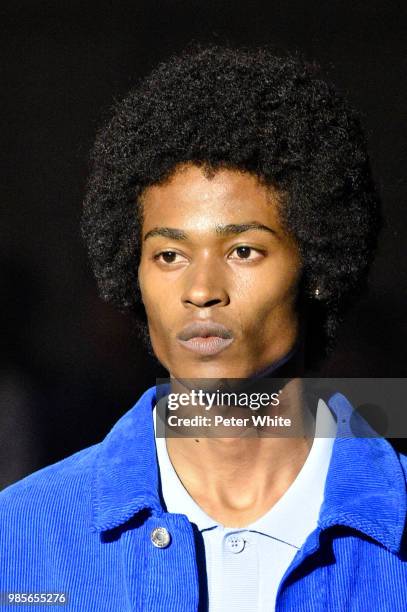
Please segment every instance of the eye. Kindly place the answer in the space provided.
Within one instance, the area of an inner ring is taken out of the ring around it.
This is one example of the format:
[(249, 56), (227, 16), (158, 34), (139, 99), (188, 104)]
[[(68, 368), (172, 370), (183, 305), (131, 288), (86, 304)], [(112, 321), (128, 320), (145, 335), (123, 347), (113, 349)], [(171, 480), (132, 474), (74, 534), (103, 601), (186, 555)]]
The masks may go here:
[(174, 251), (168, 251), (163, 251), (154, 256), (154, 259), (162, 263), (168, 264), (181, 263), (183, 259), (185, 261), (185, 257)]
[[(261, 252), (256, 249), (252, 247), (242, 245), (235, 248), (229, 258), (232, 259), (253, 261), (259, 259), (263, 256)], [(236, 256), (232, 256), (235, 252)]]

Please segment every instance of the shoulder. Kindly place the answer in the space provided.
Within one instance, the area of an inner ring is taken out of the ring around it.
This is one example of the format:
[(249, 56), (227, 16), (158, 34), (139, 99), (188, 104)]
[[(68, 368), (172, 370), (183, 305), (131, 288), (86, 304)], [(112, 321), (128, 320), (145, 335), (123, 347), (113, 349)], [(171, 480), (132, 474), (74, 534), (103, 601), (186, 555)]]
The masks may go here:
[(3, 490), (0, 494), (0, 539), (5, 531), (10, 532), (16, 529), (24, 531), (25, 527), (32, 528), (34, 524), (46, 523), (61, 515), (68, 516), (73, 511), (90, 502), (93, 467), (101, 444), (97, 444), (80, 451), (58, 462), (41, 469), (35, 472)]
[[(102, 441), (84, 449), (60, 461), (35, 472), (0, 492), (0, 535), (5, 521), (9, 523), (14, 520), (21, 523), (25, 517), (31, 522), (41, 518), (45, 521), (63, 511), (66, 515), (71, 509), (74, 513), (85, 506), (91, 507), (96, 467), (104, 449), (104, 466), (112, 470), (130, 453), (132, 437), (137, 431), (140, 438), (145, 437), (145, 428), (148, 414), (155, 399), (155, 387), (147, 390), (133, 407), (122, 415)], [(137, 461), (137, 456), (131, 458)]]
[(100, 443), (82, 450), (58, 462), (37, 471), (0, 492), (0, 587), (1, 591), (49, 592), (49, 580), (51, 575), (62, 592), (67, 589), (69, 575), (65, 575), (65, 562), (67, 558), (76, 559), (79, 564), (85, 563), (85, 551), (91, 549), (95, 535), (92, 529), (93, 487), (93, 466), (99, 451)]

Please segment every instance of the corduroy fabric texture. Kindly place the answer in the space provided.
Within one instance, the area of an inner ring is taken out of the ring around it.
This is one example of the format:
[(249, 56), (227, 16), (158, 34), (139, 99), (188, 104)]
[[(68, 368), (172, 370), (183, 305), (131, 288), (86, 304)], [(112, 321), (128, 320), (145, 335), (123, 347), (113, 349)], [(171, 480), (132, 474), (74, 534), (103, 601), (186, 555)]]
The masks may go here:
[[(64, 607), (45, 605), (19, 605), (17, 609), (26, 611), (55, 609), (82, 612), (204, 612), (202, 592), (202, 572), (198, 571), (194, 530), (186, 515), (166, 513), (160, 502), (152, 410), (156, 401), (155, 388), (150, 388), (128, 413), (121, 418), (102, 442), (35, 473), (6, 489), (0, 495), (0, 592), (39, 593), (68, 592), (69, 601)], [(327, 402), (338, 420), (338, 436), (334, 444), (318, 526), (298, 552), (280, 583), (276, 604), (276, 612), (407, 612), (407, 551), (405, 534), (407, 458), (396, 453), (388, 442), (381, 438), (354, 437), (350, 429), (355, 430), (355, 415), (346, 398), (337, 393)], [(166, 548), (153, 546), (151, 535), (155, 527), (165, 527), (172, 537)], [(365, 424), (360, 420), (361, 432)]]

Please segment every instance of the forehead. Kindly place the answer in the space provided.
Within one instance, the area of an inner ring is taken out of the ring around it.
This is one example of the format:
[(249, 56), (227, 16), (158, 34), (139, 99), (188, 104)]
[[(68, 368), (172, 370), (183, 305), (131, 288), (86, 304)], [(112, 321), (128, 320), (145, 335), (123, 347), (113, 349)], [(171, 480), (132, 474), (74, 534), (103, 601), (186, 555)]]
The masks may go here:
[(153, 225), (176, 224), (192, 230), (208, 225), (219, 223), (236, 223), (255, 219), (261, 222), (268, 221), (279, 227), (281, 226), (278, 206), (278, 192), (262, 183), (256, 175), (232, 169), (221, 168), (209, 174), (203, 168), (189, 164), (180, 167), (164, 182), (147, 188), (140, 199), (143, 210), (143, 230)]

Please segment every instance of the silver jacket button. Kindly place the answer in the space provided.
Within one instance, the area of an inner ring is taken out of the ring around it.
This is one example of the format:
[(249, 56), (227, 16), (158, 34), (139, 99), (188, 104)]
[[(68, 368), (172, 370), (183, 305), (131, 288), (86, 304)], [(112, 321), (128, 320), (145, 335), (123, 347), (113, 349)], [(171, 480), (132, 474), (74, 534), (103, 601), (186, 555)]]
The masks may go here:
[(154, 529), (151, 533), (151, 540), (154, 546), (161, 548), (165, 548), (170, 544), (171, 538), (170, 534), (166, 528), (162, 527), (159, 527)]

